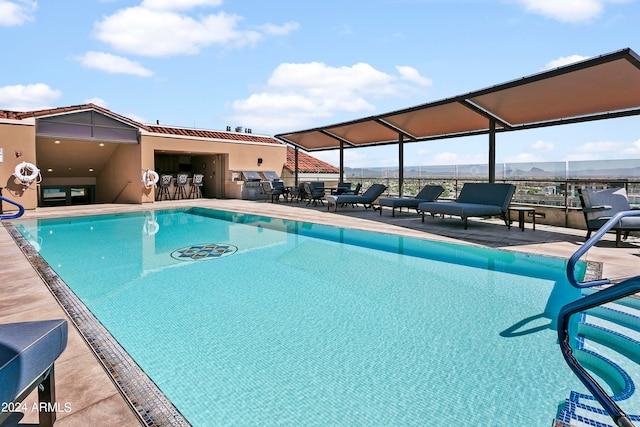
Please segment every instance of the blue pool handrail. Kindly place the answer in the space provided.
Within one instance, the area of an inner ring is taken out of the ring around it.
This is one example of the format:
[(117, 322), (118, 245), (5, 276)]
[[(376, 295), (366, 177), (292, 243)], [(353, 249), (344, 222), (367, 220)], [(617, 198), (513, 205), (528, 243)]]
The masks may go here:
[(570, 317), (575, 314), (628, 296), (640, 291), (640, 276), (635, 276), (614, 284), (609, 279), (605, 279), (586, 282), (578, 282), (575, 278), (575, 266), (581, 257), (610, 230), (616, 226), (623, 217), (640, 215), (640, 211), (624, 211), (616, 214), (601, 227), (598, 232), (585, 242), (569, 259), (566, 270), (567, 279), (574, 287), (583, 289), (600, 285), (611, 285), (592, 294), (570, 303), (561, 308), (558, 317), (558, 338), (563, 356), (571, 369), (619, 427), (635, 427), (630, 419), (603, 389), (593, 377), (582, 367), (573, 354), (568, 331)]
[[(0, 195), (0, 201), (7, 202), (14, 205), (18, 208), (18, 212), (17, 212), (13, 214), (4, 215), (0, 215), (0, 220), (11, 219), (15, 219), (21, 217), (24, 213), (24, 207), (20, 204), (4, 197)], [(0, 213), (2, 212), (0, 209)]]

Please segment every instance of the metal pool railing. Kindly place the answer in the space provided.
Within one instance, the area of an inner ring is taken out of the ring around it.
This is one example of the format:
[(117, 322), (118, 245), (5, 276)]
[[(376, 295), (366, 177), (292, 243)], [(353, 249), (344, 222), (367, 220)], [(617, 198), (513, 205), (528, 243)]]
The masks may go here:
[(558, 318), (558, 333), (559, 343), (564, 358), (571, 369), (619, 427), (633, 427), (634, 425), (629, 418), (609, 395), (604, 390), (600, 384), (592, 377), (576, 358), (570, 343), (569, 328), (569, 322), (572, 315), (612, 302), (636, 293), (640, 291), (640, 276), (633, 277), (614, 283), (607, 279), (585, 282), (578, 282), (575, 277), (575, 266), (583, 255), (609, 231), (616, 226), (622, 218), (630, 216), (640, 216), (640, 211), (627, 211), (617, 213), (606, 223), (571, 256), (566, 267), (567, 277), (572, 286), (583, 289), (597, 286), (610, 285), (561, 308)]
[[(1, 188), (0, 190), (0, 220), (11, 219), (15, 219), (21, 217), (24, 213), (24, 207), (20, 204), (13, 201), (2, 196), (1, 192)], [(2, 204), (3, 202), (7, 202), (11, 204), (16, 206), (18, 209), (17, 213), (4, 215), (3, 213)]]

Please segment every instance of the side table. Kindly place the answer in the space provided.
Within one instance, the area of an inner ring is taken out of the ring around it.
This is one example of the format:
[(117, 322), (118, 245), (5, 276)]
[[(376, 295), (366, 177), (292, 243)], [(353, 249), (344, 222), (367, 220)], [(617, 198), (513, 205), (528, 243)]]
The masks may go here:
[(533, 229), (535, 232), (535, 227), (536, 217), (535, 208), (531, 207), (517, 206), (515, 207), (509, 207), (509, 216), (508, 221), (511, 222), (510, 212), (513, 211), (518, 212), (518, 224), (521, 231), (524, 231), (525, 217), (525, 213), (529, 213), (532, 218)]

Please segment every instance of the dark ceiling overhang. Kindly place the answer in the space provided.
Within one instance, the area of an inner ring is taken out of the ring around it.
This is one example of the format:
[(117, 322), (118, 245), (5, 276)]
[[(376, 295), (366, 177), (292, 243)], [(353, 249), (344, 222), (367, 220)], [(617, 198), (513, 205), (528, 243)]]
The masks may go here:
[(428, 141), (447, 138), (488, 134), (492, 132), (492, 124), (495, 132), (504, 132), (629, 116), (640, 115), (640, 57), (628, 48), (462, 95), (409, 108), (351, 121), (305, 130), (274, 135), (278, 139), (307, 151), (313, 151), (372, 146), (398, 143), (401, 138), (405, 142)]

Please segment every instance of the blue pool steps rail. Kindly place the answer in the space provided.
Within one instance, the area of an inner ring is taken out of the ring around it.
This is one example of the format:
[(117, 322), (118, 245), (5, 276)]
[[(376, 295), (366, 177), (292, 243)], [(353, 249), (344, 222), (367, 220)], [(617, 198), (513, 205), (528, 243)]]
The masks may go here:
[[(13, 201), (2, 196), (0, 191), (0, 220), (13, 219), (19, 218), (20, 217), (24, 214), (24, 207), (20, 204)], [(18, 210), (16, 213), (4, 215), (3, 212), (1, 204), (3, 202), (7, 202), (11, 204), (17, 206)]]
[[(559, 344), (564, 358), (568, 365), (593, 396), (596, 401), (604, 408), (604, 414), (611, 418), (617, 427), (634, 427), (632, 420), (639, 421), (638, 417), (634, 415), (628, 415), (619, 407), (614, 398), (610, 397), (603, 388), (580, 363), (575, 356), (571, 343), (569, 332), (570, 319), (574, 315), (580, 313), (580, 322), (584, 323), (586, 318), (584, 311), (609, 304), (639, 292), (640, 288), (640, 275), (615, 282), (608, 279), (604, 279), (586, 282), (579, 282), (575, 277), (575, 268), (581, 257), (607, 233), (617, 225), (621, 218), (629, 216), (640, 216), (640, 211), (626, 211), (617, 213), (606, 223), (571, 256), (567, 264), (566, 271), (567, 277), (572, 286), (582, 289), (593, 288), (597, 286), (607, 286), (598, 289), (580, 299), (565, 305), (560, 311), (558, 317), (558, 334)], [(564, 406), (574, 408), (588, 408), (589, 406), (582, 402), (572, 392), (572, 396)], [(584, 351), (584, 337), (579, 337), (576, 341), (576, 351)], [(592, 424), (593, 421), (584, 425), (607, 425), (600, 422)], [(594, 413), (599, 411), (595, 408)]]

